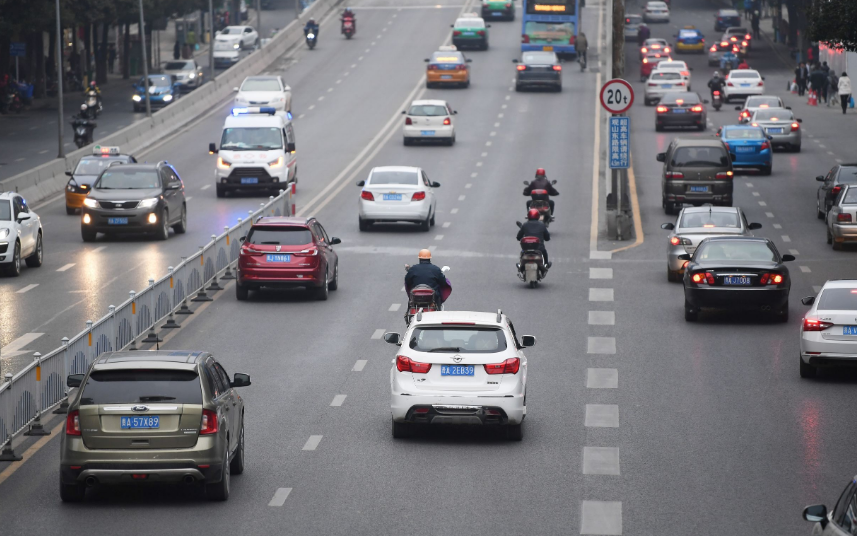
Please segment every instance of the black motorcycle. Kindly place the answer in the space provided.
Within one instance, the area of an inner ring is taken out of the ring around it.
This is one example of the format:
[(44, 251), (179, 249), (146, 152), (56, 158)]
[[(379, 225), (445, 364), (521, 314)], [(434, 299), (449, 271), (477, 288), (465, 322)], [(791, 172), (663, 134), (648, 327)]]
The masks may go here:
[(719, 111), (722, 105), (722, 96), (721, 91), (715, 90), (712, 94), (712, 105), (716, 111)]
[(74, 141), (77, 147), (80, 148), (93, 143), (93, 132), (97, 125), (92, 121), (85, 117), (78, 116), (74, 118), (71, 124), (74, 131)]
[(306, 43), (310, 50), (314, 49), (316, 45), (317, 37), (316, 33), (311, 30), (306, 34)]
[[(519, 279), (528, 284), (530, 288), (535, 288), (538, 284), (546, 275), (548, 270), (541, 249), (541, 241), (538, 237), (526, 236), (521, 239), (520, 243), (521, 249), (519, 262), (517, 265)], [(519, 227), (523, 226), (521, 222), (516, 222)]]
[(6, 114), (7, 113), (20, 113), (23, 111), (24, 107), (23, 103), (16, 89), (10, 86), (8, 86), (1, 97), (2, 101), (0, 104), (0, 113)]

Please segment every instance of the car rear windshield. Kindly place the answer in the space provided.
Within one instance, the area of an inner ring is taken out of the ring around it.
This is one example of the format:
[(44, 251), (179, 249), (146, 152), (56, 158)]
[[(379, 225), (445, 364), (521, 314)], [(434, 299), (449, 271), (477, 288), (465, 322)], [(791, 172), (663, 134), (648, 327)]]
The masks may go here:
[(836, 179), (837, 183), (853, 184), (857, 183), (857, 168), (847, 167), (849, 168), (842, 167)]
[(0, 200), (0, 221), (11, 221), (12, 217), (11, 202), (4, 200)]
[(125, 162), (126, 159), (122, 158), (107, 158), (99, 157), (97, 158), (89, 158), (80, 160), (74, 172), (74, 175), (97, 175), (109, 167), (111, 163), (118, 162)]
[(418, 185), (419, 182), (417, 173), (413, 171), (376, 171), (371, 174), (370, 183), (372, 185)]
[(102, 189), (151, 189), (160, 188), (161, 184), (158, 172), (155, 170), (122, 170), (118, 166), (108, 170), (103, 173), (95, 184), (95, 188)]
[(725, 129), (723, 137), (727, 139), (765, 139), (765, 135), (761, 128), (746, 128), (744, 129)]
[(308, 229), (300, 227), (289, 227), (259, 226), (251, 229), (244, 243), (260, 245), (284, 245), (293, 246), (309, 244), (313, 242), (311, 233)]
[(664, 69), (673, 69), (681, 71), (687, 69), (687, 65), (682, 62), (669, 61), (665, 61), (660, 64), (658, 68), (663, 70)]
[(558, 59), (555, 53), (549, 52), (528, 52), (522, 54), (522, 63), (529, 65), (536, 65), (540, 64), (545, 65), (550, 65), (558, 63)]
[(241, 127), (239, 128), (226, 128), (223, 132), (221, 142), (221, 150), (274, 150), (283, 148), (281, 129), (274, 127)]
[(753, 119), (755, 120), (770, 121), (776, 120), (785, 121), (792, 121), (794, 116), (791, 111), (783, 109), (772, 109), (768, 110), (760, 110), (756, 112)]
[(816, 310), (844, 310), (853, 311), (857, 310), (857, 288), (827, 288), (822, 291)]
[(719, 167), (728, 165), (729, 160), (726, 151), (720, 147), (680, 147), (673, 153), (671, 165), (678, 167)]
[(726, 261), (749, 262), (777, 262), (775, 253), (765, 242), (755, 241), (724, 241), (723, 240), (704, 243), (697, 250), (695, 256), (695, 261)]
[(441, 51), (433, 53), (431, 60), (431, 63), (440, 64), (456, 64), (463, 63), (463, 57), (460, 53)]
[(149, 403), (203, 404), (199, 377), (195, 371), (177, 370), (125, 369), (127, 370), (105, 370), (92, 372), (82, 390), (80, 405)]
[(242, 91), (281, 91), (281, 90), (278, 80), (249, 79), (251, 80), (245, 80), (240, 89)]
[(500, 329), (495, 328), (467, 327), (427, 327), (414, 329), (409, 342), (409, 348), (422, 352), (488, 353), (494, 353), (504, 351), (507, 347), (505, 333)]
[(195, 68), (193, 62), (186, 62), (180, 61), (178, 62), (168, 62), (164, 67), (165, 70), (191, 70)]
[(745, 108), (760, 107), (770, 107), (768, 108), (780, 107), (781, 105), (780, 101), (778, 97), (766, 96), (758, 96), (754, 97), (749, 97), (745, 104)]
[(759, 79), (760, 75), (756, 72), (747, 72), (733, 71), (730, 76), (731, 79)]
[(737, 213), (731, 212), (693, 212), (686, 213), (681, 217), (680, 228), (712, 228), (716, 227), (721, 228), (740, 228), (739, 219)]
[(656, 81), (679, 80), (682, 78), (678, 72), (665, 71), (661, 72), (656, 71), (651, 74), (651, 80)]
[(625, 22), (626, 25), (631, 25), (640, 24), (642, 21), (642, 16), (638, 15), (630, 15), (626, 17)]
[(852, 187), (847, 190), (841, 204), (857, 204), (857, 188)]
[(464, 28), (484, 28), (485, 26), (484, 20), (480, 18), (462, 18), (455, 21), (455, 27)]
[(721, 10), (719, 14), (720, 17), (735, 17), (739, 16), (738, 12), (734, 10)]
[(414, 105), (408, 110), (408, 115), (415, 116), (444, 116), (449, 115), (448, 111), (444, 105)]
[(674, 104), (683, 105), (698, 104), (701, 102), (699, 97), (696, 93), (678, 92), (669, 92), (661, 99), (660, 104)]

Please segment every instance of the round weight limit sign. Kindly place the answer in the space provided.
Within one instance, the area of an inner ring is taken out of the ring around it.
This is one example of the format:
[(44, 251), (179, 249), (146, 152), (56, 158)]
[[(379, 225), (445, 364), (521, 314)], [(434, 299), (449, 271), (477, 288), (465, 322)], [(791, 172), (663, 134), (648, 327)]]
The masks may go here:
[(627, 111), (632, 106), (634, 99), (634, 93), (630, 84), (626, 81), (622, 79), (611, 79), (602, 86), (600, 93), (600, 101), (604, 109), (613, 114), (621, 114)]

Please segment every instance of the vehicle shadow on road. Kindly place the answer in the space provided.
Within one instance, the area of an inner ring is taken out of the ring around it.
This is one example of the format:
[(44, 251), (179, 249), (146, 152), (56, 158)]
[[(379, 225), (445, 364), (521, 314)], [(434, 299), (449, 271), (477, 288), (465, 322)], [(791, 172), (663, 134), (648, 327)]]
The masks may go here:
[[(105, 505), (114, 505), (129, 509), (149, 508), (153, 506), (173, 507), (178, 506), (186, 508), (196, 505), (200, 507), (210, 507), (217, 503), (208, 502), (202, 484), (185, 484), (151, 483), (153, 484), (129, 485), (95, 486), (87, 490), (86, 498), (82, 503), (78, 503), (73, 506), (75, 510), (85, 509), (89, 507), (99, 508)], [(230, 486), (233, 493), (241, 494), (241, 477), (231, 479)]]
[(403, 443), (437, 446), (457, 446), (475, 444), (480, 444), (484, 445), (514, 443), (506, 438), (505, 428), (500, 426), (456, 425), (425, 425), (414, 428), (413, 435), (409, 438), (396, 440), (396, 444)]

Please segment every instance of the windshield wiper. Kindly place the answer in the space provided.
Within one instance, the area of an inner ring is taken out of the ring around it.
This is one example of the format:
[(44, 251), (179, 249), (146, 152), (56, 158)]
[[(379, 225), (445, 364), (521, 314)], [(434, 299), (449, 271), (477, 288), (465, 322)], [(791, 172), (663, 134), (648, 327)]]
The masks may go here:
[(267, 242), (262, 242), (259, 244), (264, 245), (281, 245), (280, 242), (276, 241), (265, 241)]
[(435, 348), (431, 350), (428, 351), (430, 352), (460, 352), (462, 348), (456, 347), (443, 347), (439, 348)]
[(175, 400), (175, 397), (170, 396), (158, 395), (151, 396), (140, 396), (139, 399), (140, 402), (166, 401), (167, 400)]

